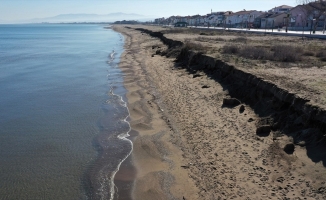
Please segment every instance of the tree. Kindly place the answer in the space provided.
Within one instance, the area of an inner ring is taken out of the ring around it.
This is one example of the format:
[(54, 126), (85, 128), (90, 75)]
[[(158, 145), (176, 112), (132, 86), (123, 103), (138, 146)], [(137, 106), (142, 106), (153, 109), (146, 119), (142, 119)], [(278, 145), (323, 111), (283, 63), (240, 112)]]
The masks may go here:
[(326, 10), (326, 0), (297, 0), (297, 3), (300, 4), (304, 5), (304, 7), (308, 15), (307, 16), (311, 17), (311, 19), (313, 23), (313, 31), (315, 32), (316, 29), (321, 18), (324, 18), (324, 22), (325, 24)]

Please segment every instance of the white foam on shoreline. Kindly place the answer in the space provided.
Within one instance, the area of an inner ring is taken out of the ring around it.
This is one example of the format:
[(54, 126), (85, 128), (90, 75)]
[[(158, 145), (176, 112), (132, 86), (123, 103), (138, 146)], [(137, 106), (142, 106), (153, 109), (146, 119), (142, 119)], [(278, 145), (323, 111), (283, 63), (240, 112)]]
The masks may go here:
[[(114, 94), (112, 86), (110, 90), (110, 95), (118, 97), (120, 99), (120, 103), (119, 104), (127, 109), (127, 115), (122, 121), (126, 123), (127, 123), (129, 128), (127, 132), (119, 134), (117, 137), (118, 139), (123, 140), (124, 140), (130, 143), (131, 147), (131, 148), (130, 152), (121, 159), (118, 165), (114, 171), (112, 173), (110, 178), (109, 176), (110, 184), (110, 200), (113, 200), (115, 195), (118, 191), (118, 189), (115, 185), (114, 183), (114, 179), (116, 174), (119, 170), (122, 163), (129, 157), (133, 150), (133, 145), (132, 141), (127, 138), (127, 137), (131, 136), (129, 134), (131, 130), (131, 126), (127, 119), (130, 117), (130, 112), (128, 107), (127, 106), (127, 102), (124, 101), (122, 96), (115, 94)], [(109, 59), (108, 64), (111, 64), (115, 58), (116, 51), (115, 53), (114, 49), (110, 55), (109, 54)], [(101, 184), (101, 188), (100, 191), (105, 191), (105, 188), (102, 188), (106, 185)], [(116, 192), (115, 190), (116, 187)]]
[[(123, 121), (127, 123), (129, 127), (129, 129), (126, 133), (122, 133), (117, 136), (119, 139), (127, 141), (131, 144), (131, 149), (129, 153), (122, 159), (118, 165), (116, 170), (114, 171), (113, 171), (111, 179), (111, 189), (110, 187), (111, 196), (110, 200), (113, 200), (115, 192), (114, 189), (115, 185), (114, 182), (114, 178), (116, 174), (119, 170), (122, 163), (129, 157), (133, 150), (133, 145), (132, 141), (127, 138), (127, 137), (131, 136), (129, 134), (131, 130), (131, 126), (127, 119), (130, 115), (129, 108), (127, 107), (127, 103), (123, 100), (122, 96), (117, 95), (113, 93), (113, 91), (112, 90), (112, 94), (117, 96), (120, 97), (120, 101), (124, 104), (120, 104), (125, 107), (126, 107), (128, 114), (126, 118)], [(118, 189), (116, 186), (117, 191), (118, 193)]]

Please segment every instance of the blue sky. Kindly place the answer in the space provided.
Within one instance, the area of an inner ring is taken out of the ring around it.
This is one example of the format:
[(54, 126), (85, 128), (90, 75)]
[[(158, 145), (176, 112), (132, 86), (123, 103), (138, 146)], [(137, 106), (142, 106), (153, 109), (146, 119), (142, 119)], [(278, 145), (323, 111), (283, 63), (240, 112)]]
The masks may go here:
[(117, 12), (132, 13), (152, 16), (165, 17), (173, 15), (186, 15), (205, 14), (209, 13), (211, 9), (214, 11), (227, 11), (225, 10), (237, 11), (245, 9), (248, 10), (259, 10), (266, 11), (276, 6), (283, 5), (296, 6), (296, 0), (0, 0), (0, 20), (11, 21), (24, 20), (36, 18), (50, 17), (61, 14), (74, 14), (78, 13), (97, 14), (107, 14)]

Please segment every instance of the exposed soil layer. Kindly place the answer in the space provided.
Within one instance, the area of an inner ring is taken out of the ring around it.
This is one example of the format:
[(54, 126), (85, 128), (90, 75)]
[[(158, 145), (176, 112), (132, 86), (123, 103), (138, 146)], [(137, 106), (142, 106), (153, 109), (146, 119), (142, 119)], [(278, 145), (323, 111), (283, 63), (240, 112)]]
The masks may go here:
[[(134, 196), (149, 200), (154, 191), (164, 191), (165, 195), (158, 195), (164, 199), (286, 199), (326, 199), (326, 142), (325, 138), (326, 130), (326, 113), (324, 109), (312, 103), (308, 97), (304, 98), (272, 82), (240, 69), (220, 59), (216, 59), (212, 57), (185, 47), (182, 42), (165, 37), (163, 33), (141, 28), (119, 27), (118, 31), (134, 39), (134, 47), (139, 44), (142, 60), (134, 58), (139, 61), (142, 72), (155, 94), (148, 102), (154, 109), (148, 113), (155, 112), (155, 106), (159, 107), (159, 116), (167, 124), (161, 126), (170, 128), (163, 138), (157, 133), (148, 138), (147, 133), (144, 128), (139, 127), (139, 139), (153, 157), (158, 158), (157, 149), (164, 153), (162, 163), (169, 163), (170, 168), (160, 168), (158, 163), (154, 162), (153, 168), (158, 170), (149, 182), (145, 180), (147, 176), (155, 171), (142, 169), (135, 187)], [(141, 151), (136, 149), (134, 153), (135, 159), (146, 157)], [(194, 189), (190, 189), (181, 184), (179, 180), (187, 181), (190, 188), (195, 185)], [(186, 172), (188, 179), (182, 179), (183, 175), (177, 177), (177, 173)], [(141, 160), (137, 168), (147, 166)], [(148, 183), (155, 183), (155, 179), (159, 180), (159, 184), (148, 185)], [(141, 112), (148, 109), (142, 108), (137, 114), (141, 117)], [(173, 149), (171, 143), (180, 150)], [(147, 100), (145, 96), (139, 99)]]
[[(303, 130), (315, 128), (311, 136), (316, 137), (318, 141), (325, 141), (326, 145), (326, 137), (324, 137), (326, 129), (326, 110), (323, 109), (309, 103), (310, 99), (304, 99), (284, 89), (280, 88), (276, 85), (252, 74), (244, 72), (224, 62), (191, 50), (183, 47), (176, 60), (180, 67), (187, 69), (190, 73), (195, 74), (198, 72), (203, 72), (208, 76), (220, 83), (229, 91), (230, 96), (238, 98), (243, 102), (248, 104), (263, 116), (270, 116), (274, 119), (272, 125), (273, 130), (280, 130), (285, 131), (289, 134), (294, 135), (299, 138)], [(160, 32), (153, 32), (149, 30), (139, 28), (135, 29), (144, 32), (151, 36), (159, 38), (163, 43), (169, 47), (168, 51), (172, 51), (175, 47), (179, 47), (184, 43), (168, 39)], [(260, 110), (262, 104), (265, 110)]]

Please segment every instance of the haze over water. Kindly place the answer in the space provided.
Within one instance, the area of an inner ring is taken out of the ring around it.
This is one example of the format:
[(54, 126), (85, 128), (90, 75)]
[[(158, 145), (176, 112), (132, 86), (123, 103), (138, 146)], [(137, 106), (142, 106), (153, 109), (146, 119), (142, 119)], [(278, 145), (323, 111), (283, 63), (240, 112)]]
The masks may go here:
[[(122, 76), (117, 64), (123, 48), (123, 39), (121, 35), (111, 30), (98, 25), (62, 25), (38, 24), (36, 25), (0, 25), (0, 154), (0, 197), (4, 199), (86, 199), (87, 195), (96, 198), (95, 192), (104, 196), (112, 196), (111, 190), (111, 176), (123, 159), (130, 154), (132, 146), (130, 141), (118, 138), (119, 134), (126, 134), (129, 130), (129, 124), (124, 120), (128, 115), (128, 111), (123, 100), (125, 93)], [(115, 154), (107, 155), (105, 160), (99, 159), (108, 149)]]

